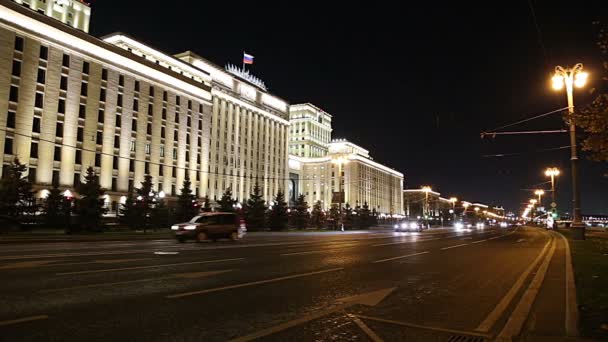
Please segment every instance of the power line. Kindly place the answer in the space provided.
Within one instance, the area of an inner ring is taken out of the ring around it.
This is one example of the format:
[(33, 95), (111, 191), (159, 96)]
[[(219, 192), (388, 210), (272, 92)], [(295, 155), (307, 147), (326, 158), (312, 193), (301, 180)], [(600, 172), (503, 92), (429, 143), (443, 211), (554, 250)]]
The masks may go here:
[[(513, 126), (530, 121), (547, 116), (553, 114), (563, 111), (569, 108), (570, 107), (565, 107), (545, 113), (529, 118), (525, 119), (509, 124), (490, 130), (492, 132), (493, 132), (509, 127)], [(485, 131), (480, 134), (492, 135), (491, 134), (493, 133), (488, 133), (488, 131)]]
[(501, 154), (483, 155), (482, 157), (486, 158), (499, 157), (503, 157), (521, 155), (536, 153), (540, 153), (545, 152), (566, 149), (570, 148), (570, 146), (560, 146), (562, 147), (544, 149), (531, 151), (522, 152), (510, 153)]

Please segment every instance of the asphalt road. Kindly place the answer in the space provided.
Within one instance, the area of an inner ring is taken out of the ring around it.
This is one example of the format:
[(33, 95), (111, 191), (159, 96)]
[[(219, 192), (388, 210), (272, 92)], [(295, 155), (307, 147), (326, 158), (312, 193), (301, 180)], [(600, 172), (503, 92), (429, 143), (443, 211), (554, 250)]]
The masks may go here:
[[(543, 229), (521, 228), (455, 231), (440, 229), (417, 233), (395, 233), (388, 231), (318, 233), (268, 233), (248, 234), (244, 240), (178, 244), (174, 240), (5, 244), (0, 246), (0, 341), (224, 341), (234, 339), (245, 341), (256, 337), (264, 341), (435, 341), (480, 341), (498, 336), (517, 311), (516, 305), (539, 271), (542, 253), (550, 254), (549, 242), (555, 239)], [(531, 311), (543, 310), (543, 304), (557, 316), (563, 315), (561, 305), (549, 304), (557, 298), (545, 295), (550, 303), (536, 303)], [(562, 281), (552, 262), (549, 272)], [(561, 327), (556, 327), (555, 335), (562, 335)]]

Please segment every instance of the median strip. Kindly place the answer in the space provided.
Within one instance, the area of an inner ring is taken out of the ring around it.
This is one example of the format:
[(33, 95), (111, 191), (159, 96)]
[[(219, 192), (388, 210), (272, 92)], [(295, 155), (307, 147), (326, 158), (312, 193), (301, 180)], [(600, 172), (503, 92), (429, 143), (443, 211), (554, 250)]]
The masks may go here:
[(287, 276), (263, 280), (244, 283), (232, 285), (221, 287), (188, 292), (171, 295), (166, 296), (165, 298), (170, 299), (175, 299), (179, 298), (216, 292), (258, 285), (270, 283), (299, 278), (311, 276), (321, 274), (339, 271), (343, 270), (343, 268), (334, 268), (325, 270)]
[(71, 272), (57, 273), (56, 276), (68, 275), (89, 274), (109, 272), (119, 271), (134, 270), (154, 268), (176, 266), (188, 265), (203, 264), (215, 263), (224, 262), (237, 261), (244, 260), (244, 258), (234, 258), (230, 259), (211, 260), (195, 262), (178, 263), (155, 265), (130, 267), (96, 270), (81, 271)]
[(379, 263), (396, 260), (410, 257), (430, 253), (430, 251), (426, 251), (418, 253), (417, 253), (401, 256), (384, 259), (379, 260), (372, 262), (375, 263)]

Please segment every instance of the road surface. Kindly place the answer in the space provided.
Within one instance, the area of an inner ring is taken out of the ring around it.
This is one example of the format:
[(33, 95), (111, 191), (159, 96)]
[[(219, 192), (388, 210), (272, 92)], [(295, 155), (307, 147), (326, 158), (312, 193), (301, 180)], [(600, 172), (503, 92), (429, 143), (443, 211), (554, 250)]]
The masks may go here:
[(310, 233), (250, 233), (244, 240), (178, 244), (172, 240), (38, 243), (6, 244), (0, 246), (0, 341), (246, 341), (256, 339), (263, 341), (404, 341), (480, 341), (519, 335), (551, 337), (566, 335), (567, 307), (564, 242), (558, 235), (536, 228), (457, 230), (439, 229), (416, 233), (395, 233), (387, 231)]

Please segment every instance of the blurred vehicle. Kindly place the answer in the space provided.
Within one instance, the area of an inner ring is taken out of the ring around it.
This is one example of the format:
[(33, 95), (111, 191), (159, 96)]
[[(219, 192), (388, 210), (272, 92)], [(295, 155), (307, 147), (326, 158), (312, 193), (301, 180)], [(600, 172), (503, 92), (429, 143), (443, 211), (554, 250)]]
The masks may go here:
[(171, 228), (175, 235), (176, 239), (180, 242), (184, 242), (189, 239), (193, 239), (199, 242), (207, 240), (215, 241), (221, 238), (228, 238), (232, 240), (236, 240), (241, 239), (247, 232), (245, 221), (239, 218), (235, 213), (223, 212), (211, 212), (209, 213), (204, 213), (191, 219), (189, 222), (173, 225)]
[(500, 225), (501, 228), (508, 228), (509, 226), (510, 225), (506, 222), (501, 222)]
[(418, 220), (412, 219), (406, 219), (394, 225), (394, 231), (397, 232), (406, 232), (413, 231), (420, 232), (425, 229), (429, 229), (427, 228), (429, 227), (422, 222)]

